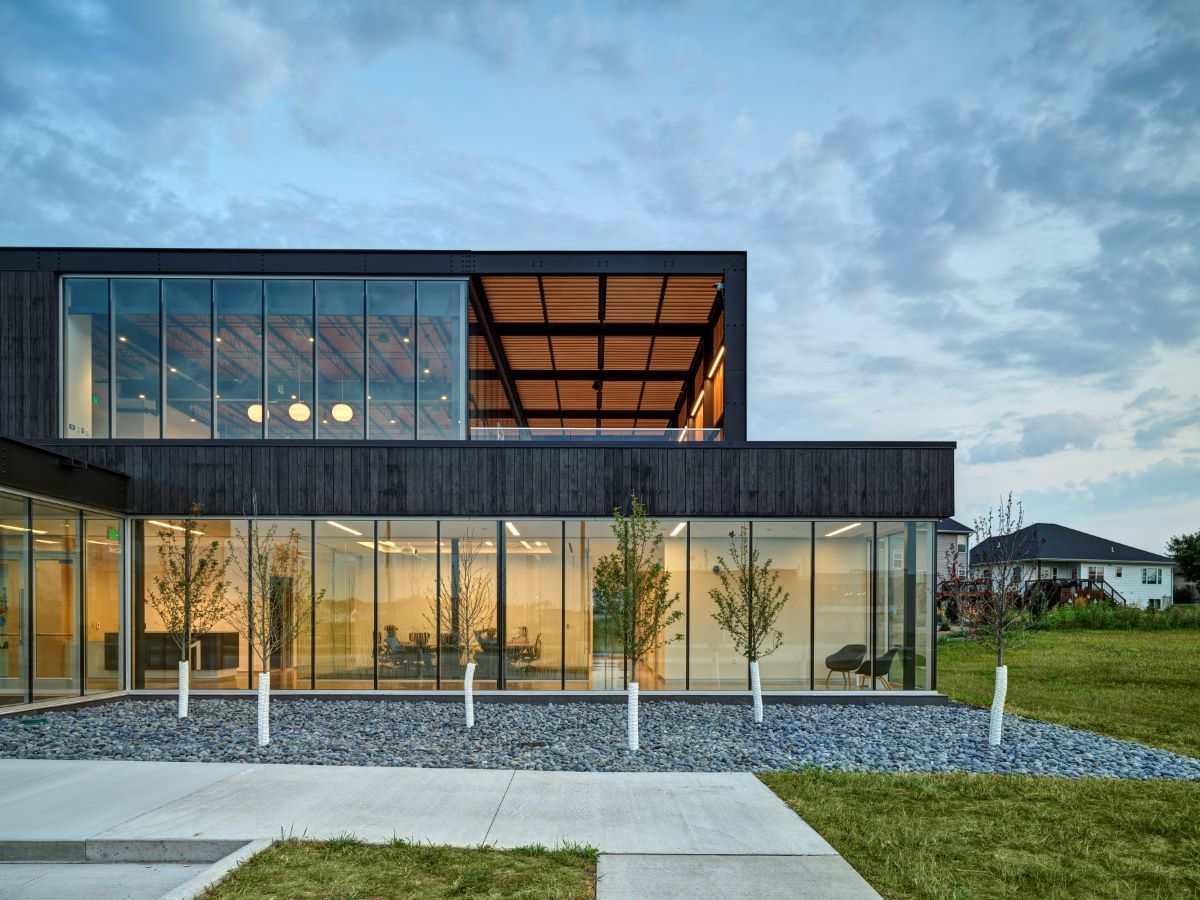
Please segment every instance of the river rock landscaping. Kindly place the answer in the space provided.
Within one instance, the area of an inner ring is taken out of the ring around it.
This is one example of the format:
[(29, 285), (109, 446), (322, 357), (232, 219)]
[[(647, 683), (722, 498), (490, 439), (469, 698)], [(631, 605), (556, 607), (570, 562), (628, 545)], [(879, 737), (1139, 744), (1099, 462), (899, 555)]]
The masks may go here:
[(632, 756), (625, 748), (625, 705), (582, 702), (542, 704), (477, 702), (475, 729), (464, 729), (461, 702), (278, 698), (272, 702), (272, 741), (265, 749), (255, 746), (255, 701), (249, 698), (191, 699), (191, 718), (178, 720), (174, 701), (128, 699), (91, 706), (0, 719), (0, 757), (21, 758), (239, 762), (600, 771), (773, 771), (813, 766), (833, 770), (900, 772), (953, 772), (1200, 780), (1200, 760), (1054, 724), (1006, 716), (1004, 745), (994, 750), (987, 745), (988, 711), (953, 704), (936, 706), (767, 704), (764, 724), (754, 725), (750, 705), (644, 700), (641, 711), (641, 750)]

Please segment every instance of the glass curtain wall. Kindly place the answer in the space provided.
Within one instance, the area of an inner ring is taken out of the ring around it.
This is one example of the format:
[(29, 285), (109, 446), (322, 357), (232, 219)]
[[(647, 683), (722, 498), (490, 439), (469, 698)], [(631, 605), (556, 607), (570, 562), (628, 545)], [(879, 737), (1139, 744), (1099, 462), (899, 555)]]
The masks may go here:
[(442, 522), (439, 545), (439, 651), (440, 683), (443, 688), (462, 688), (466, 664), (476, 662), (475, 686), (481, 689), (494, 688), (498, 683), (500, 643), (497, 620), (498, 538), (496, 520), (458, 520)]
[(563, 648), (563, 588), (564, 568), (562, 522), (556, 521), (507, 521), (505, 528), (505, 635), (504, 659), (506, 687), (513, 689), (558, 690), (562, 684)]
[(748, 530), (749, 522), (736, 520), (719, 521), (695, 520), (690, 523), (689, 584), (691, 621), (689, 631), (690, 653), (690, 687), (695, 690), (747, 690), (749, 686), (749, 671), (747, 659), (737, 653), (729, 636), (712, 617), (718, 607), (709, 592), (721, 588), (719, 573), (723, 570), (729, 573), (732, 563), (730, 550), (733, 541), (740, 541), (743, 528)]
[(316, 688), (321, 689), (370, 689), (374, 687), (375, 641), (376, 628), (374, 619), (375, 587), (374, 523), (370, 521), (345, 520), (316, 522), (316, 554), (310, 566), (319, 600), (316, 609)]
[[(255, 521), (259, 535), (275, 525), (274, 543), (284, 543), (293, 529), (320, 600), (308, 621), (286, 620), (296, 635), (272, 659), (273, 686), (283, 689), (461, 689), (465, 664), (475, 662), (477, 687), (517, 690), (622, 690), (624, 671), (618, 623), (605, 621), (596, 609), (593, 570), (601, 557), (617, 548), (609, 520), (341, 520)], [(731, 544), (745, 534), (788, 598), (775, 624), (782, 638), (779, 648), (760, 662), (765, 690), (849, 690), (928, 689), (932, 679), (932, 523), (895, 521), (663, 520), (663, 560), (683, 618), (667, 631), (686, 636), (653, 652), (636, 674), (644, 690), (748, 690), (748, 664), (713, 618), (720, 571), (736, 576)], [(218, 687), (250, 687), (257, 665), (234, 623), (223, 623), (193, 649), (193, 682)], [(176, 655), (151, 607), (139, 605), (138, 687), (174, 687)], [(120, 577), (103, 563), (111, 537), (106, 520), (88, 518), (82, 568), (87, 593), (111, 591)], [(21, 588), (12, 563), (35, 537), (54, 541), (67, 534), (51, 515), (37, 517), (39, 534), (7, 530), (0, 566), (10, 597)], [(139, 593), (153, 589), (162, 529), (178, 523), (138, 522), (144, 538), (134, 576)], [(89, 600), (86, 631), (88, 676), (106, 677), (103, 654), (112, 626)], [(246, 553), (238, 538), (248, 523), (203, 519), (203, 540), (218, 539), (224, 553)], [(304, 616), (301, 594), (308, 584), (280, 584), (282, 615)], [(8, 690), (22, 692), (19, 654), (5, 658)], [(39, 565), (64, 552), (70, 578), (77, 577), (79, 556), (46, 546)], [(24, 523), (24, 507), (12, 507), (3, 521)], [(64, 677), (70, 691), (72, 672), (51, 673), (38, 666), (39, 678)], [(38, 626), (39, 642), (52, 639)]]
[(122, 520), (85, 512), (83, 555), (85, 612), (84, 616), (85, 664), (85, 693), (117, 690), (120, 686), (120, 665), (121, 653), (120, 630), (122, 586)]
[(820, 689), (855, 689), (870, 684), (869, 674), (874, 642), (872, 634), (869, 600), (871, 593), (873, 522), (815, 522), (814, 603), (814, 655), (816, 662), (816, 687)]
[(73, 695), (81, 692), (79, 638), (80, 543), (78, 512), (72, 509), (34, 500), (31, 504), (31, 522), (33, 559), (34, 671), (33, 698), (37, 700)]
[(383, 520), (377, 525), (378, 621), (375, 638), (378, 649), (378, 684), (381, 689), (434, 689), (437, 685), (437, 666), (436, 643), (438, 564), (437, 521)]
[[(810, 688), (811, 649), (812, 524), (808, 522), (754, 521), (753, 526), (754, 547), (759, 552), (758, 565), (767, 568), (786, 597), (774, 626), (781, 636), (781, 643), (774, 652), (760, 660), (760, 679), (763, 690), (805, 690)], [(774, 644), (773, 638), (766, 646)]]
[(312, 439), (363, 440), (464, 439), (467, 434), (467, 287), (462, 281), (206, 278), (114, 278), (68, 277), (63, 281), (63, 435), (74, 438)]
[(0, 705), (20, 704), (28, 700), (28, 651), (26, 647), (27, 617), (29, 590), (30, 528), (28, 518), (28, 499), (0, 492)]

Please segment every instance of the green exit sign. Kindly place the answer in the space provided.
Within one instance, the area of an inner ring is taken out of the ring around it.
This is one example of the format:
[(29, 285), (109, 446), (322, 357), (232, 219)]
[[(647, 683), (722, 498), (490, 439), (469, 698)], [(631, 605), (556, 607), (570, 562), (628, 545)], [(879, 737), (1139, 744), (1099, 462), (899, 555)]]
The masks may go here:
[(107, 529), (107, 538), (110, 540), (119, 540), (119, 533), (118, 529), (111, 527)]

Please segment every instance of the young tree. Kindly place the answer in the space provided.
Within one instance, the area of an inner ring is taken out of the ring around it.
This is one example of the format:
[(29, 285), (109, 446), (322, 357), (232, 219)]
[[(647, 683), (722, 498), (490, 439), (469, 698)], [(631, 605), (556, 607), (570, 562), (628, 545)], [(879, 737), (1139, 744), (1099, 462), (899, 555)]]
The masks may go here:
[(269, 709), (271, 657), (293, 643), (309, 623), (313, 609), (324, 597), (324, 590), (314, 593), (311, 588), (308, 566), (300, 556), (300, 535), (293, 527), (285, 539), (277, 539), (277, 525), (273, 523), (265, 528), (252, 519), (245, 534), (239, 529), (236, 533), (237, 547), (230, 541), (229, 548), (232, 565), (241, 575), (236, 585), (233, 620), (259, 661), (258, 690), (258, 744), (265, 747), (270, 741)]
[(1174, 536), (1167, 542), (1166, 553), (1176, 561), (1178, 572), (1182, 580), (1196, 584), (1200, 584), (1200, 531)]
[(468, 531), (465, 537), (457, 539), (457, 564), (440, 585), (440, 594), (444, 598), (438, 629), (440, 635), (447, 635), (459, 654), (459, 660), (464, 672), (464, 710), (466, 728), (472, 728), (474, 724), (473, 695), (473, 680), (477, 665), (475, 659), (478, 642), (477, 632), (496, 626), (496, 609), (492, 567), (481, 556), (483, 541)]
[(639, 746), (637, 666), (661, 647), (684, 638), (681, 633), (664, 637), (664, 631), (682, 617), (682, 611), (675, 608), (680, 594), (670, 595), (670, 574), (660, 560), (664, 536), (657, 519), (649, 517), (645, 507), (635, 496), (631, 496), (629, 516), (614, 508), (612, 530), (617, 542), (616, 550), (598, 560), (593, 569), (593, 593), (596, 610), (618, 626), (623, 650), (623, 676), (627, 691), (628, 750), (635, 753)]
[(196, 539), (203, 537), (202, 524), (196, 520), (203, 510), (194, 502), (189, 517), (180, 524), (159, 529), (159, 570), (147, 591), (147, 605), (160, 617), (164, 629), (179, 650), (178, 673), (178, 717), (185, 718), (188, 714), (190, 652), (193, 644), (225, 618), (229, 608), (226, 592), (229, 584), (225, 579), (228, 560), (221, 558), (219, 541), (201, 542)]
[(1007, 689), (1007, 667), (1004, 660), (1005, 648), (1020, 644), (1028, 636), (1030, 599), (1033, 595), (1026, 591), (1023, 575), (1023, 561), (1036, 558), (1038, 550), (1033, 534), (1024, 530), (1022, 505), (1010, 493), (1001, 504), (974, 521), (979, 542), (971, 560), (983, 566), (984, 572), (971, 586), (971, 591), (957, 600), (963, 635), (996, 653), (995, 683), (989, 730), (989, 744), (999, 746), (1002, 737), (1003, 713)]
[(774, 627), (777, 619), (790, 596), (778, 583), (778, 573), (771, 568), (771, 558), (760, 564), (758, 547), (751, 547), (747, 528), (742, 526), (739, 533), (729, 531), (730, 543), (729, 561), (719, 554), (717, 574), (722, 586), (710, 589), (709, 594), (717, 608), (712, 617), (731, 638), (738, 653), (749, 661), (753, 701), (754, 721), (760, 724), (764, 718), (758, 660), (776, 651), (783, 643), (782, 632)]

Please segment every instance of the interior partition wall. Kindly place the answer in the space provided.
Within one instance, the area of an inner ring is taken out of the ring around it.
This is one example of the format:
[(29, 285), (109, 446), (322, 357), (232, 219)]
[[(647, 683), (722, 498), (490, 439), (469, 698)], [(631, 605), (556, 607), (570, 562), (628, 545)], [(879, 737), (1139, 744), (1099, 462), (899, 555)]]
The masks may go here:
[[(219, 555), (230, 560), (229, 578), (245, 580), (246, 535), (252, 530), (268, 547), (294, 542), (300, 566), (272, 581), (289, 638), (268, 661), (278, 690), (461, 690), (466, 665), (476, 664), (475, 687), (506, 690), (622, 690), (630, 670), (623, 657), (619, 622), (611, 621), (595, 594), (595, 565), (618, 547), (609, 519), (341, 519), (200, 520), (198, 541), (217, 543)], [(717, 620), (717, 595), (755, 578), (755, 598), (769, 593), (783, 602), (770, 634), (764, 636), (760, 672), (765, 691), (932, 689), (933, 523), (926, 521), (859, 521), (666, 519), (656, 557), (668, 576), (668, 593), (680, 615), (633, 673), (644, 690), (743, 691), (749, 687), (749, 665)], [(153, 602), (164, 536), (178, 520), (134, 520), (135, 688), (172, 688), (179, 651), (168, 640)], [(246, 628), (232, 615), (192, 648), (194, 686), (249, 689), (259, 665), (246, 638)], [(245, 596), (247, 583), (231, 583), (231, 597)]]
[(117, 690), (122, 684), (122, 612), (124, 557), (124, 524), (121, 518), (3, 490), (0, 494), (0, 706)]

